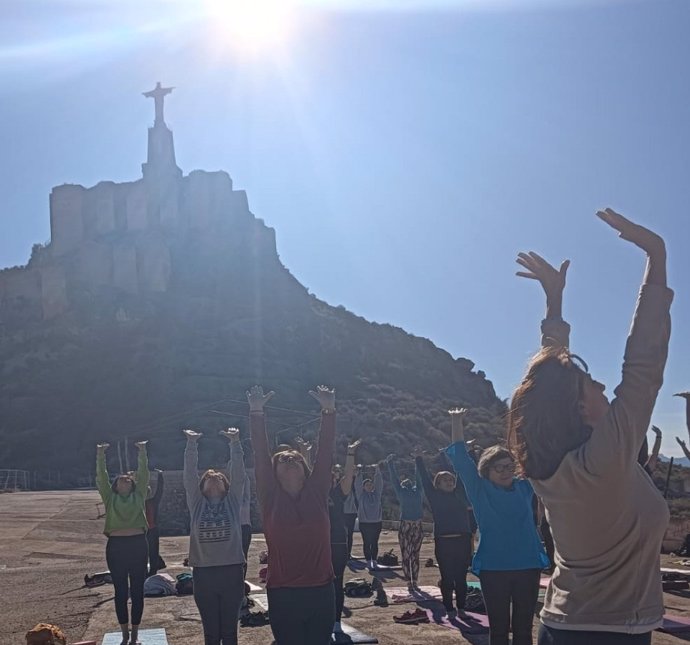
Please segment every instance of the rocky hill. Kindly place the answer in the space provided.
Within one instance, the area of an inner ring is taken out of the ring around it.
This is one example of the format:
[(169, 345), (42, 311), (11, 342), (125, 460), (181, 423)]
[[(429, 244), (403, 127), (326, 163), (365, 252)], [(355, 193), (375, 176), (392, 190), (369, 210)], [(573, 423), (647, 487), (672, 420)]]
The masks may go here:
[[(412, 336), (397, 327), (370, 323), (340, 307), (332, 307), (315, 297), (290, 274), (277, 255), (274, 232), (250, 212), (245, 193), (235, 190), (227, 173), (194, 171), (185, 177), (175, 164), (172, 135), (160, 117), (149, 131), (149, 157), (141, 179), (121, 185), (106, 181), (88, 189), (78, 186), (57, 186), (51, 196), (51, 243), (35, 247), (28, 265), (0, 271), (0, 467), (62, 471), (69, 481), (78, 481), (92, 471), (96, 441), (149, 438), (153, 466), (179, 468), (183, 444), (180, 428), (192, 426), (214, 435), (223, 426), (236, 425), (246, 430), (245, 388), (256, 382), (276, 391), (268, 429), (283, 441), (298, 435), (315, 436), (318, 414), (306, 390), (321, 382), (336, 386), (339, 400), (339, 448), (342, 454), (347, 437), (365, 437), (361, 458), (369, 462), (393, 451), (404, 456), (417, 442), (432, 449), (448, 441), (447, 408), (457, 404), (472, 407), (468, 433), (489, 444), (501, 433), (505, 407), (482, 372), (468, 359), (456, 359), (426, 339)], [(203, 443), (202, 462), (217, 463), (223, 459), (222, 443), (214, 439)]]

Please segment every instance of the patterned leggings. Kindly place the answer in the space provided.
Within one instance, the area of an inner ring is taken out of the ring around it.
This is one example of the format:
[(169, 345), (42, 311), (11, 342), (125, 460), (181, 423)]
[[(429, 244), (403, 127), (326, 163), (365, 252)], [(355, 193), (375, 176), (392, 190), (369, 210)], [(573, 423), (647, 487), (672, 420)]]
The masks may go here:
[(400, 522), (398, 535), (401, 554), (403, 572), (407, 580), (411, 582), (417, 582), (419, 573), (419, 556), (423, 538), (422, 520), (415, 521), (401, 520)]

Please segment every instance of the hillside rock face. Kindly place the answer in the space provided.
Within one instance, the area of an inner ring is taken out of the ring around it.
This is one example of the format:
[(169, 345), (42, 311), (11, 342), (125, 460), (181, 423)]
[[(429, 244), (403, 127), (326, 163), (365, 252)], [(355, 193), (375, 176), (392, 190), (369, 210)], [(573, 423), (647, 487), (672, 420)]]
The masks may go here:
[[(50, 198), (51, 243), (34, 247), (28, 266), (0, 271), (0, 467), (61, 471), (76, 481), (92, 472), (96, 441), (151, 438), (150, 457), (154, 466), (176, 468), (181, 464), (183, 427), (195, 426), (214, 436), (220, 428), (233, 424), (246, 430), (245, 388), (256, 382), (276, 391), (268, 429), (283, 441), (298, 435), (315, 436), (318, 414), (306, 392), (320, 382), (336, 386), (339, 400), (339, 449), (348, 437), (365, 436), (362, 459), (380, 459), (391, 451), (403, 455), (416, 443), (438, 447), (448, 440), (447, 407), (458, 404), (473, 407), (469, 431), (489, 442), (500, 432), (505, 408), (482, 372), (474, 372), (471, 360), (454, 358), (431, 343), (391, 326), (370, 323), (340, 307), (334, 308), (312, 296), (289, 272), (277, 257), (275, 232), (250, 212), (245, 192), (235, 190), (228, 173), (195, 171), (184, 176), (175, 163), (171, 132), (160, 118), (149, 132), (149, 155), (140, 180), (126, 183), (102, 182), (91, 188), (68, 184), (54, 188)], [(224, 445), (214, 438), (202, 442), (202, 465), (223, 463)]]

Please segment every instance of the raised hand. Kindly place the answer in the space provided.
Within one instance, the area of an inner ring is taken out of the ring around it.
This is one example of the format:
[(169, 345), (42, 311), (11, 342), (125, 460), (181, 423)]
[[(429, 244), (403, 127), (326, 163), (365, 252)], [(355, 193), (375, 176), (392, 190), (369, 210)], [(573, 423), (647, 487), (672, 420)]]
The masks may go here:
[(186, 429), (182, 431), (188, 439), (195, 440), (195, 441), (199, 439), (202, 435), (203, 434), (190, 429)]
[(662, 437), (662, 433), (661, 429), (656, 426), (652, 425), (651, 429), (655, 434), (657, 438), (661, 438)]
[(547, 296), (562, 293), (565, 287), (567, 272), (571, 262), (568, 260), (563, 261), (559, 269), (557, 269), (535, 252), (521, 253), (518, 253), (516, 262), (528, 271), (518, 271), (516, 275), (522, 277), (539, 281)]
[(134, 444), (139, 450), (143, 450), (145, 449), (148, 442), (149, 441), (145, 440), (143, 441), (139, 441)]
[(265, 395), (262, 386), (256, 385), (251, 388), (246, 394), (250, 407), (250, 412), (263, 412), (265, 404), (276, 394), (272, 390)]
[(395, 457), (395, 455), (391, 453), (384, 459), (384, 463), (386, 464), (390, 464), (393, 460)]
[(683, 398), (687, 400), (685, 401), (690, 401), (690, 391), (685, 391), (687, 392), (682, 392), (674, 394), (673, 396)]
[(354, 454), (361, 443), (362, 442), (361, 438), (348, 445), (348, 453), (352, 453)]
[(657, 234), (648, 229), (629, 220), (623, 216), (609, 208), (597, 212), (597, 216), (619, 233), (619, 237), (623, 239), (631, 242), (643, 250), (649, 255), (661, 253), (665, 253), (665, 244), (663, 239)]
[(466, 408), (454, 408), (447, 411), (453, 421), (457, 419), (458, 420), (463, 420), (470, 410)]
[(327, 411), (331, 412), (335, 410), (335, 389), (330, 389), (325, 386), (321, 385), (316, 388), (316, 391), (309, 391), (309, 394), (320, 403), (322, 411)]
[(225, 437), (231, 442), (238, 442), (240, 439), (240, 433), (239, 429), (235, 428), (227, 428), (229, 429), (219, 431), (220, 435)]
[(101, 444), (97, 444), (97, 451), (101, 453), (105, 453), (105, 451), (109, 448), (110, 444), (108, 443), (99, 443)]
[(684, 452), (687, 449), (685, 441), (678, 437), (676, 437), (676, 440), (679, 445), (683, 448)]

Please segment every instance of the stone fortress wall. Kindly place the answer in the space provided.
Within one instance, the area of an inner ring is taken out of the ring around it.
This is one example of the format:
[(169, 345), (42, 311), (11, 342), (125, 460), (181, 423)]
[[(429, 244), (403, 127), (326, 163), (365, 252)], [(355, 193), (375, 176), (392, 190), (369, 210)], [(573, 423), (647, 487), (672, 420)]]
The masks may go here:
[(193, 171), (185, 177), (175, 163), (172, 133), (161, 119), (149, 131), (148, 161), (142, 165), (143, 177), (135, 181), (122, 183), (103, 181), (91, 188), (69, 183), (54, 187), (50, 195), (51, 242), (31, 259), (28, 265), (0, 271), (0, 323), (13, 311), (21, 310), (30, 318), (48, 320), (60, 315), (70, 308), (70, 290), (77, 285), (82, 289), (111, 288), (133, 294), (164, 292), (168, 290), (173, 269), (170, 248), (171, 238), (187, 234), (205, 235), (212, 241), (227, 222), (243, 224), (262, 245), (275, 247), (275, 232), (251, 214), (245, 191), (234, 191), (232, 180), (226, 172)]

